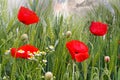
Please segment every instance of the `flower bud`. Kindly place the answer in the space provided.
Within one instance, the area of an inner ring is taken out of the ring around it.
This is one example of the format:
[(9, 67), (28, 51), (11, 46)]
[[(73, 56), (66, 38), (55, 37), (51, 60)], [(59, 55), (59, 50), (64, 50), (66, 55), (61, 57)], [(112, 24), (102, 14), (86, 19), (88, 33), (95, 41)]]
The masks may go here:
[(45, 80), (52, 80), (53, 78), (53, 74), (50, 72), (46, 72), (45, 75)]
[(67, 39), (68, 38), (72, 35), (71, 31), (67, 31), (66, 34)]
[(109, 56), (105, 56), (104, 58), (105, 62), (110, 62), (110, 57)]
[(28, 35), (26, 34), (22, 34), (21, 36), (21, 40), (25, 42), (26, 41), (28, 40)]

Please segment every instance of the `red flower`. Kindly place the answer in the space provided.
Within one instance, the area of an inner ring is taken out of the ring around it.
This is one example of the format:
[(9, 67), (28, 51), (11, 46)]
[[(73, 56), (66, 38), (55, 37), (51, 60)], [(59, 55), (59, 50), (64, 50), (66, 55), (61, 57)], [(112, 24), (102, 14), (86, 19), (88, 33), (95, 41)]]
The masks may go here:
[(23, 23), (27, 25), (37, 23), (39, 20), (39, 18), (36, 14), (36, 13), (30, 10), (29, 9), (22, 6), (19, 11), (18, 14), (18, 20)]
[(106, 24), (99, 22), (95, 22), (93, 21), (90, 26), (90, 29), (91, 33), (97, 36), (102, 36), (106, 34), (107, 32), (107, 24)]
[(77, 40), (73, 40), (66, 43), (67, 50), (68, 49), (73, 60), (75, 59), (77, 62), (81, 62), (85, 60), (89, 57), (88, 51), (88, 47), (82, 42)]
[(11, 55), (16, 58), (22, 58), (27, 59), (32, 57), (37, 53), (39, 52), (38, 48), (35, 47), (31, 45), (26, 45), (22, 46), (18, 48), (11, 48)]

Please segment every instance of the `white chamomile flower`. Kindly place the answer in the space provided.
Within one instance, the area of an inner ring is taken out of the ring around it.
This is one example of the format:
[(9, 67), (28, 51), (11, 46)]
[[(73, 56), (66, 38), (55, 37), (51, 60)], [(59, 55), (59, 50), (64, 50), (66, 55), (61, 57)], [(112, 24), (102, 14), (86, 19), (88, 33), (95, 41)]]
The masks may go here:
[(55, 49), (53, 45), (49, 45), (49, 49), (53, 51), (55, 51)]
[(6, 50), (5, 52), (5, 56), (6, 55), (10, 54), (10, 50)]
[(39, 54), (46, 55), (46, 52), (42, 51), (43, 52), (39, 52), (41, 53)]
[(43, 63), (47, 63), (47, 60), (43, 60), (42, 59)]

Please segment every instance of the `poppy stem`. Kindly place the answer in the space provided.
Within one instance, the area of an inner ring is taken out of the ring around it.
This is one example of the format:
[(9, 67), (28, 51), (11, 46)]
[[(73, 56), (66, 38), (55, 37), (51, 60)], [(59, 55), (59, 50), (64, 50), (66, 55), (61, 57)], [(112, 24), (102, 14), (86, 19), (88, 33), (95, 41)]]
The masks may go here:
[(75, 62), (73, 60), (73, 71), (72, 76), (72, 80), (75, 80)]
[(39, 65), (41, 68), (43, 72), (43, 73), (47, 73), (46, 72), (42, 66), (42, 65), (39, 64)]

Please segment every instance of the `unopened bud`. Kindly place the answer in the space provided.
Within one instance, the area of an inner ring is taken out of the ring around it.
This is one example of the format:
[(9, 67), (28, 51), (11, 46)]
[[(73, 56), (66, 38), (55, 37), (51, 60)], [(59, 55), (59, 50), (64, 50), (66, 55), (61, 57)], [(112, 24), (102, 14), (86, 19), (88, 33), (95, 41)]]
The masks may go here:
[(45, 80), (52, 80), (53, 78), (53, 74), (50, 72), (46, 72), (45, 75)]
[(104, 58), (105, 62), (110, 62), (110, 57), (109, 56), (105, 56)]
[(68, 38), (72, 35), (71, 31), (67, 31), (66, 34), (67, 39)]
[(26, 34), (22, 34), (21, 36), (21, 40), (25, 42), (26, 41), (28, 40), (28, 35)]

